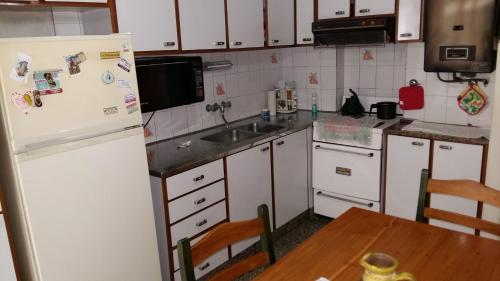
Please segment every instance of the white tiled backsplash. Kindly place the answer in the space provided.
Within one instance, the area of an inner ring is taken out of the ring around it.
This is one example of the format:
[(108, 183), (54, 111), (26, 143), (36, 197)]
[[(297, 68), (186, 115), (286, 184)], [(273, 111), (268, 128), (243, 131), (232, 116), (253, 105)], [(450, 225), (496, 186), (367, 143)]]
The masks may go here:
[[(317, 97), (319, 110), (334, 111), (341, 108), (341, 97), (351, 88), (359, 93), (361, 101), (368, 111), (371, 104), (381, 101), (397, 101), (399, 88), (408, 84), (410, 79), (417, 79), (425, 89), (425, 109), (404, 112), (405, 117), (418, 119), (426, 121), (455, 124), (470, 124), (490, 128), (492, 112), (489, 105), (478, 115), (470, 116), (459, 109), (455, 98), (465, 89), (466, 84), (449, 84), (438, 81), (435, 73), (427, 73), (423, 72), (424, 56), (424, 43), (412, 43), (410, 44), (389, 44), (382, 46), (313, 49), (313, 47), (304, 47), (254, 51), (202, 54), (203, 61), (231, 60), (234, 65), (232, 70), (205, 72), (205, 102), (158, 111), (147, 127), (153, 135), (148, 137), (147, 142), (169, 138), (222, 124), (219, 112), (212, 113), (205, 110), (206, 105), (214, 102), (231, 101), (233, 106), (227, 110), (227, 119), (231, 121), (259, 114), (261, 109), (267, 107), (267, 91), (274, 88), (277, 81), (281, 79), (288, 81), (297, 81), (298, 105), (300, 109), (310, 109), (313, 94)], [(489, 97), (489, 104), (493, 100), (495, 74), (481, 75), (491, 80), (487, 87), (481, 86)], [(143, 114), (145, 122), (149, 117), (150, 113)]]

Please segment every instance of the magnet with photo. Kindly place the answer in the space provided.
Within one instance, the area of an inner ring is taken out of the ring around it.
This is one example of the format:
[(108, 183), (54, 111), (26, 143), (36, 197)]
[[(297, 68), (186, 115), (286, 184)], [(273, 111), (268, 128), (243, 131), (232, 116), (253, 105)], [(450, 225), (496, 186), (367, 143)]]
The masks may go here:
[(35, 71), (33, 74), (35, 89), (42, 95), (58, 94), (63, 92), (63, 91), (59, 77), (59, 73), (63, 70), (44, 70), (42, 71)]
[(20, 93), (16, 92), (11, 94), (11, 100), (13, 103), (22, 113), (27, 114), (29, 113), (31, 107), (30, 106), (25, 99), (24, 95)]
[(11, 71), (10, 76), (11, 79), (21, 83), (27, 83), (28, 81), (28, 74), (31, 68), (32, 60), (32, 59), (29, 55), (22, 53), (18, 53), (16, 57), (16, 62)]
[(81, 73), (81, 71), (80, 64), (86, 61), (86, 55), (82, 52), (76, 53), (78, 54), (67, 56), (65, 57), (65, 61), (66, 61), (69, 73), (72, 76)]
[(118, 64), (118, 68), (119, 67), (127, 72), (130, 72), (131, 66), (131, 64), (124, 58), (120, 58), (120, 60)]

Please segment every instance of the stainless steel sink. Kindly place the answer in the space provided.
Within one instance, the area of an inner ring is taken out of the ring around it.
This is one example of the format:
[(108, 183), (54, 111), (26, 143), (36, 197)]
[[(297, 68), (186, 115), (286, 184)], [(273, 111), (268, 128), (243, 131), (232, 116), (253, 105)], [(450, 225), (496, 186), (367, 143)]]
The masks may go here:
[(250, 124), (244, 125), (237, 128), (238, 129), (252, 132), (257, 133), (262, 133), (264, 134), (274, 132), (284, 128), (284, 126), (267, 124), (254, 122)]
[(231, 144), (236, 143), (258, 137), (262, 135), (261, 133), (254, 132), (246, 130), (234, 129), (227, 130), (210, 135), (200, 138), (203, 140), (218, 143), (227, 144)]

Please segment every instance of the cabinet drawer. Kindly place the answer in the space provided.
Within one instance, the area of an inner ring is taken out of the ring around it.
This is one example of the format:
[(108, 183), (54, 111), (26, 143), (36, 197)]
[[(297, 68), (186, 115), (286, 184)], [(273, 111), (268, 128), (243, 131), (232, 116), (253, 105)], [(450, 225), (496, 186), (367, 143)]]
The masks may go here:
[[(222, 262), (226, 261), (227, 259), (228, 248), (226, 247), (217, 252), (201, 263), (200, 266), (204, 266), (207, 262), (211, 264), (211, 268), (213, 268), (219, 265), (221, 263), (217, 263), (216, 260), (222, 260)], [(178, 252), (176, 248), (174, 251), (173, 249), (173, 257), (174, 271), (178, 270), (180, 267), (179, 263)], [(202, 239), (206, 234), (203, 235), (195, 239), (190, 241), (190, 244), (193, 245)], [(203, 274), (210, 271), (211, 270), (198, 270), (204, 273)], [(198, 275), (195, 276), (198, 278), (202, 276), (202, 275), (198, 276)], [(224, 260), (219, 258), (224, 257)], [(195, 274), (197, 273), (195, 267)]]
[(167, 184), (167, 189), (168, 199), (171, 200), (184, 194), (208, 184), (212, 183), (223, 178), (224, 176), (223, 163), (222, 159), (221, 159), (190, 170), (174, 176), (167, 178), (166, 182)]
[(380, 212), (380, 205), (379, 203), (352, 197), (350, 197), (321, 190), (314, 189), (314, 213), (333, 218), (337, 218), (338, 217), (351, 208), (354, 207), (360, 208), (377, 212)]
[(225, 198), (224, 179), (219, 181), (200, 190), (180, 198), (169, 203), (169, 211), (170, 223), (172, 224), (183, 218), (184, 218), (200, 210)]
[(342, 194), (373, 201), (380, 201), (380, 195), (381, 159), (381, 152), (377, 150), (373, 150), (314, 142), (313, 145), (313, 187), (319, 189), (331, 192)]
[[(207, 259), (194, 268), (195, 274), (196, 279), (198, 279), (210, 272), (217, 267), (225, 262), (229, 259), (228, 253), (228, 249), (224, 248)], [(177, 254), (177, 250), (174, 250), (174, 258), (177, 262), (177, 267), (174, 267), (176, 271), (174, 273), (174, 281), (182, 281), (180, 272)]]
[(226, 219), (226, 207), (225, 200), (212, 207), (203, 211), (176, 224), (171, 227), (172, 246), (176, 246), (177, 242), (181, 239), (186, 237), (190, 238), (201, 232), (222, 221)]

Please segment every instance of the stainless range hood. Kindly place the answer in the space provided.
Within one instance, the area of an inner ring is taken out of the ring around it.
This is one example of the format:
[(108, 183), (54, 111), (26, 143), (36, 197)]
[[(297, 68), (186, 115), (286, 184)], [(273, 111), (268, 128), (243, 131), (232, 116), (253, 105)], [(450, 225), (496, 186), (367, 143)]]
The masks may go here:
[(394, 41), (395, 19), (394, 17), (376, 17), (378, 18), (338, 19), (333, 19), (316, 21), (312, 25), (312, 31), (314, 35), (314, 45), (317, 47), (340, 46), (374, 45), (382, 45), (386, 43)]

